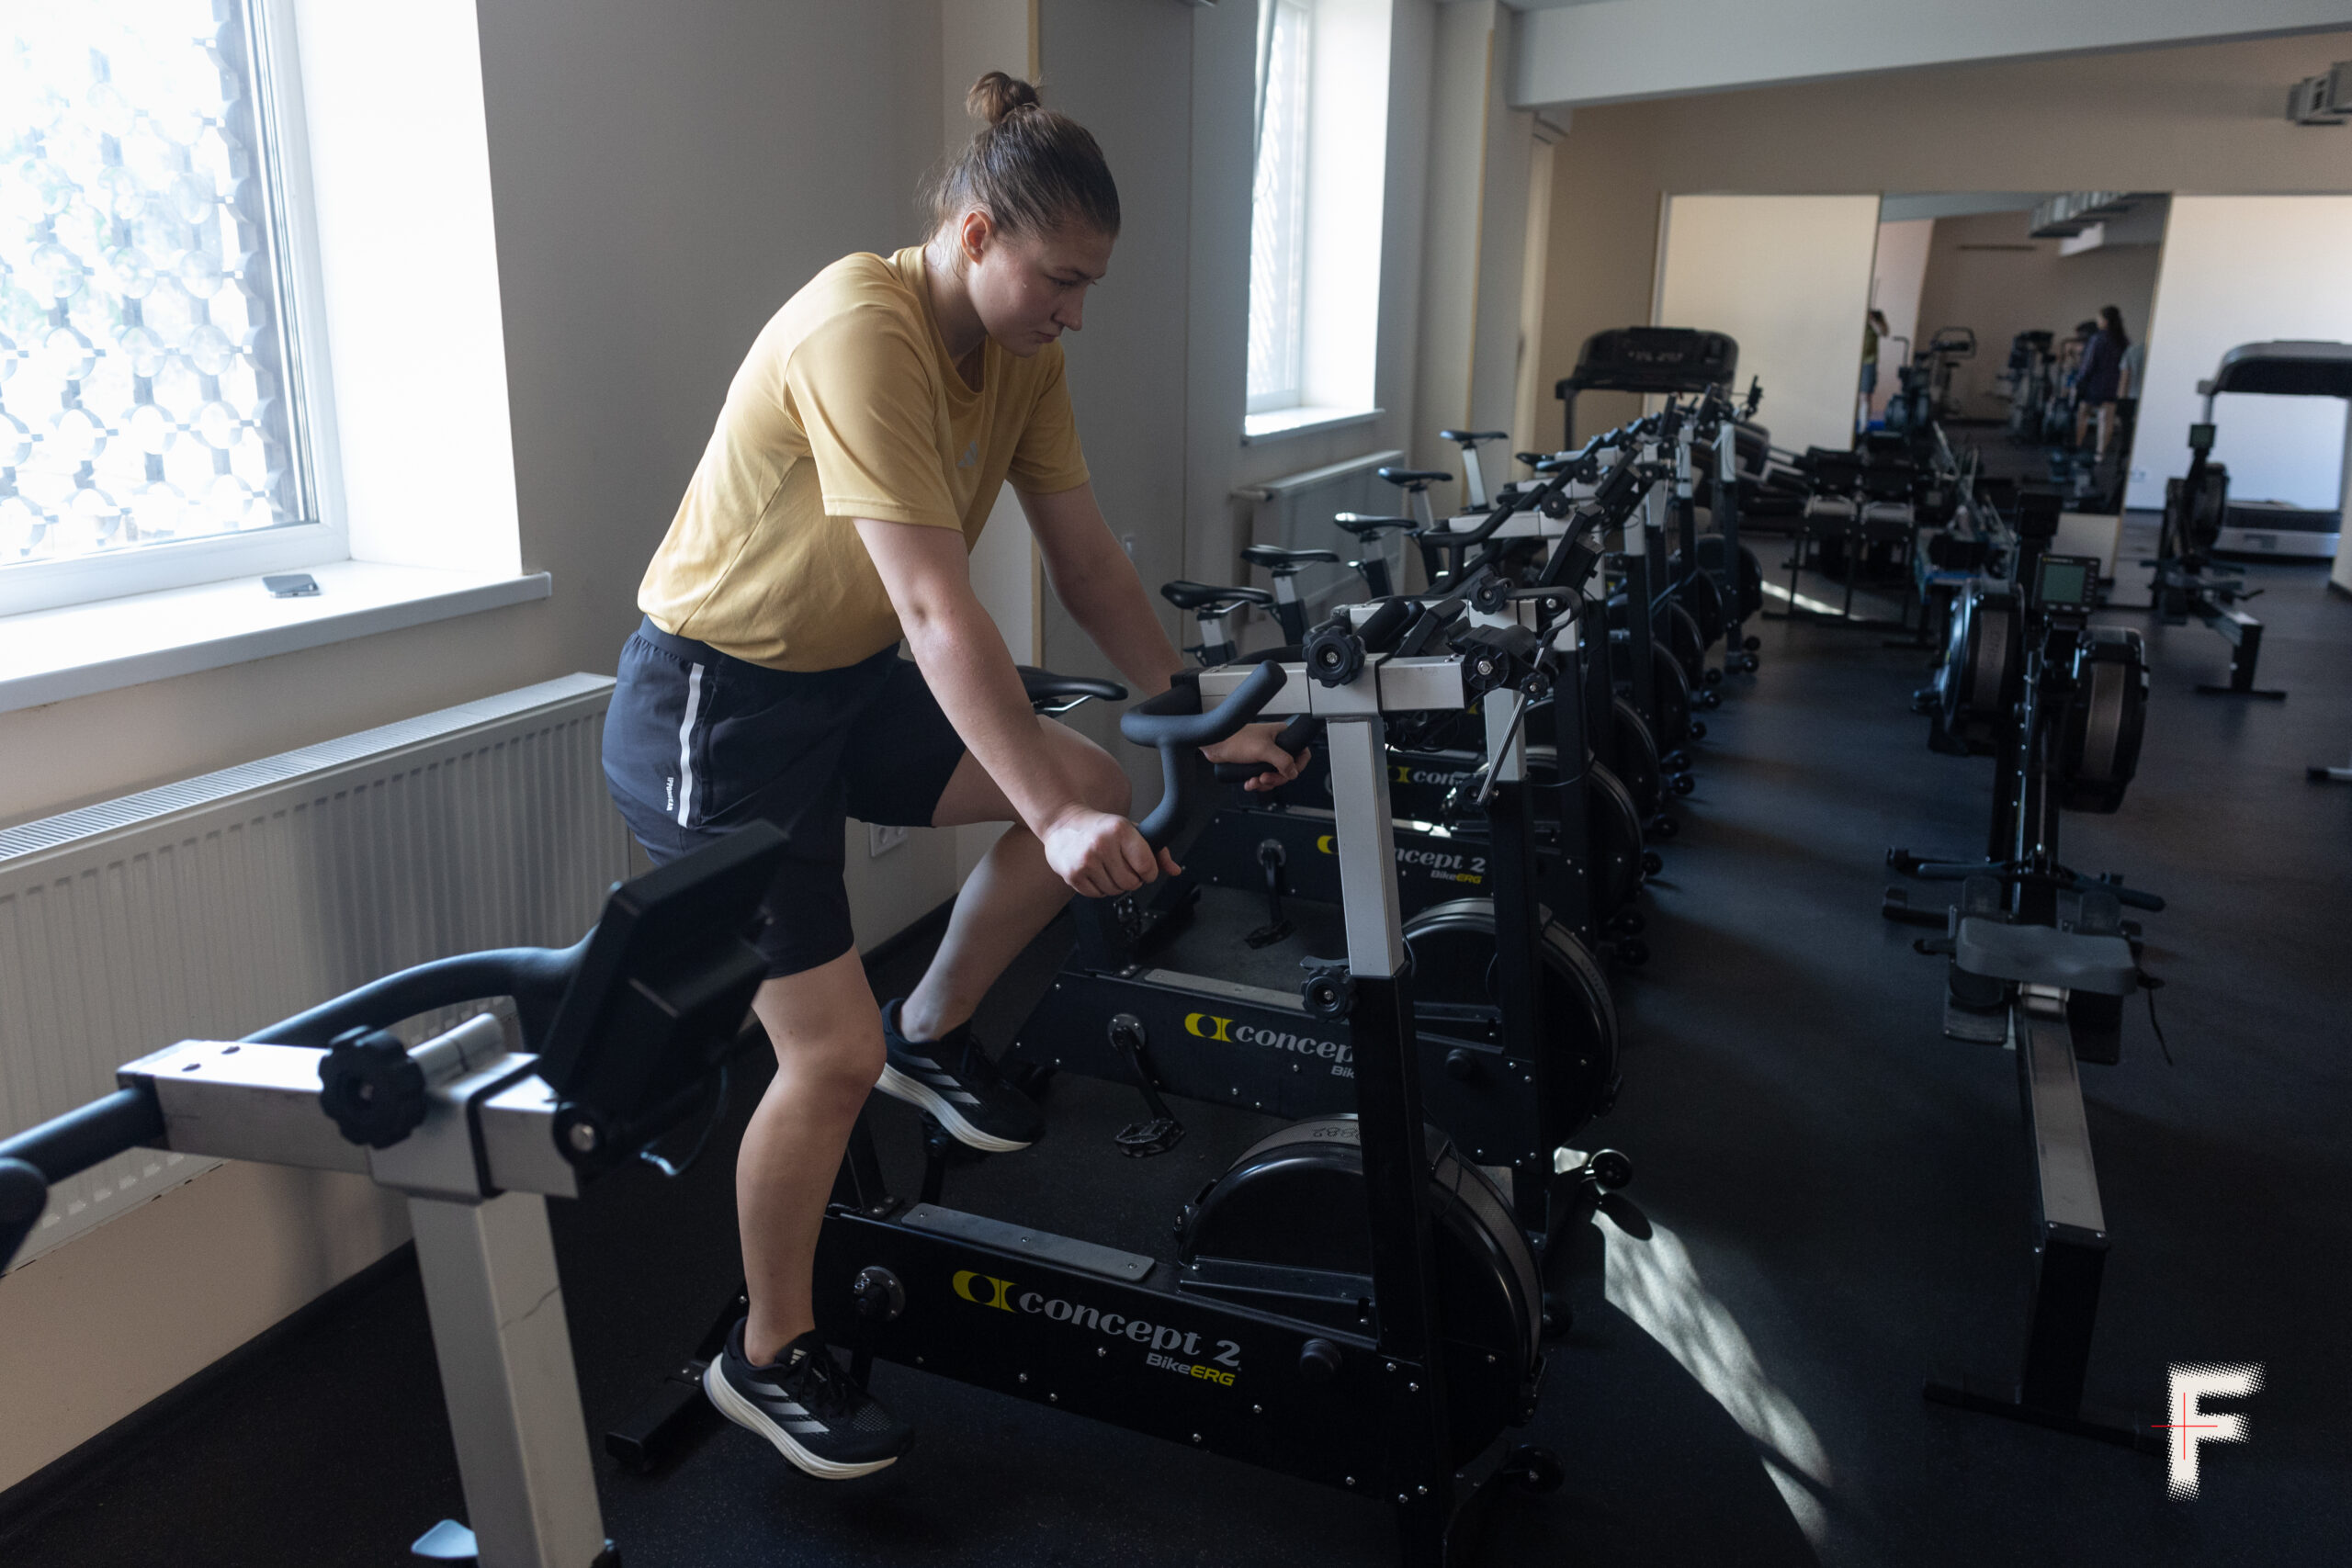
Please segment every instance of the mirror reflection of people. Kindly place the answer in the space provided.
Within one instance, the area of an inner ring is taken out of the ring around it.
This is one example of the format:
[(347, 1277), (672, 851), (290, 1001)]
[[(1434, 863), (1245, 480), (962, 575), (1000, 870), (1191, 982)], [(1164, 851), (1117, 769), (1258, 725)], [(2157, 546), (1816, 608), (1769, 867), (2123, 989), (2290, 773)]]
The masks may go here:
[(1860, 374), (1860, 410), (1858, 428), (1867, 428), (1871, 421), (1877, 377), (1882, 339), (1891, 334), (1890, 324), (1882, 310), (1872, 307), (1867, 313)]
[(2115, 405), (2121, 393), (2125, 353), (2131, 345), (2119, 308), (2110, 304), (2101, 308), (2097, 327), (2085, 343), (2076, 376), (2076, 412), (2073, 443), (2079, 451), (2094, 416), (2098, 426), (2094, 459), (2105, 458), (2114, 425)]
[[(1023, 83), (992, 71), (973, 87), (967, 105), (983, 124), (936, 184), (928, 240), (890, 255), (854, 254), (819, 272), (763, 327), (729, 389), (715, 431), (638, 592), (645, 623), (625, 646), (604, 738), (607, 784), (632, 833), (659, 863), (760, 818), (784, 829), (791, 847), (754, 937), (768, 970), (752, 1005), (778, 1062), (740, 1146), (735, 1191), (749, 1308), (703, 1380), (714, 1405), (812, 1476), (841, 1480), (880, 1471), (906, 1450), (912, 1433), (840, 1369), (815, 1326), (810, 1278), (826, 1204), (857, 1116), (876, 1089), (918, 1106), (970, 1147), (1008, 1154), (1041, 1135), (1043, 1119), (971, 1034), (979, 999), (1072, 895), (1120, 895), (1178, 868), (1128, 821), (1128, 781), (1117, 761), (1078, 732), (1035, 716), (1005, 640), (973, 590), (968, 555), (1006, 482), (1017, 492), (1054, 591), (1075, 622), (1142, 696), (1165, 691), (1184, 664), (1090, 487), (1057, 338), (1080, 328), (1088, 291), (1104, 276), (1121, 221), (1117, 194), (1096, 140)], [(888, 825), (1009, 824), (964, 884), (934, 957), (912, 993), (878, 1010), (854, 940), (844, 874), (845, 818)], [(1205, 751), (1213, 760), (1261, 764), (1260, 790), (1297, 773), (1262, 724)]]

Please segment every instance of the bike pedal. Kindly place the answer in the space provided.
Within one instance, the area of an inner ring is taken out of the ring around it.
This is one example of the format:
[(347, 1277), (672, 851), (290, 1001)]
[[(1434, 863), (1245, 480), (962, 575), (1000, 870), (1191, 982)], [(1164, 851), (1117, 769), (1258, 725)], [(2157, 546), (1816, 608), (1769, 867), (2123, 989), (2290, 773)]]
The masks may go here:
[(1180, 1122), (1169, 1117), (1131, 1124), (1114, 1135), (1114, 1143), (1122, 1154), (1131, 1158), (1153, 1157), (1169, 1152), (1182, 1141), (1185, 1129)]

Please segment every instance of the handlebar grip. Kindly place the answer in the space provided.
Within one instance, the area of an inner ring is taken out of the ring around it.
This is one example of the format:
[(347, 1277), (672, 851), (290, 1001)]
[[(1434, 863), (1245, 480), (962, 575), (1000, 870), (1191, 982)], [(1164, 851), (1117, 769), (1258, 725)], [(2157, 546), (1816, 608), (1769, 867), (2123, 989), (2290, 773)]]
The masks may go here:
[(1125, 739), (1140, 745), (1203, 747), (1227, 739), (1251, 722), (1284, 684), (1287, 676), (1280, 663), (1261, 662), (1242, 683), (1214, 708), (1204, 712), (1196, 678), (1181, 678), (1165, 692), (1133, 707), (1121, 716), (1120, 728)]
[[(1320, 734), (1324, 722), (1318, 716), (1300, 714), (1294, 716), (1274, 739), (1275, 745), (1294, 758), (1300, 755)], [(1250, 763), (1216, 763), (1213, 768), (1213, 775), (1218, 784), (1243, 784), (1270, 772), (1264, 765)]]
[(51, 1185), (133, 1147), (160, 1141), (165, 1134), (164, 1119), (153, 1085), (141, 1081), (0, 1142), (0, 1269), (6, 1269), (40, 1220)]
[(1405, 629), (1418, 610), (1418, 605), (1406, 599), (1393, 598), (1385, 601), (1357, 627), (1357, 635), (1368, 652), (1385, 652), (1392, 650), (1396, 638)]

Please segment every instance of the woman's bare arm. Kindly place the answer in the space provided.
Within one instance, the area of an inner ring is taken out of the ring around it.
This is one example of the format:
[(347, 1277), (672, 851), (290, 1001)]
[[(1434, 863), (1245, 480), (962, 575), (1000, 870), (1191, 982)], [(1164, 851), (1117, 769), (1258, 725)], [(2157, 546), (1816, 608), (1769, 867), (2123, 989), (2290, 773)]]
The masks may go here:
[(955, 529), (858, 519), (855, 524), (897, 611), (914, 660), (957, 733), (1043, 846), (1052, 869), (1080, 893), (1099, 897), (1132, 890), (1156, 876), (1163, 864), (1127, 819), (1087, 807), (1037, 736), (1038, 724), (1001, 635), (971, 590), (966, 539)]

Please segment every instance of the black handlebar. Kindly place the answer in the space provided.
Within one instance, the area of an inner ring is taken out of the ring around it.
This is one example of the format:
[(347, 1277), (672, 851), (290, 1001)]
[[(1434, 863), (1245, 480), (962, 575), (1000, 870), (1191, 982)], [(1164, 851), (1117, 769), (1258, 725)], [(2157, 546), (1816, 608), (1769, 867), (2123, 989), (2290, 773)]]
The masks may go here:
[(1283, 686), (1287, 678), (1281, 663), (1262, 662), (1215, 708), (1203, 712), (1196, 677), (1181, 677), (1169, 690), (1129, 709), (1121, 718), (1121, 733), (1132, 742), (1159, 748), (1163, 768), (1163, 795), (1159, 804), (1136, 826), (1148, 845), (1156, 851), (1189, 839), (1216, 809), (1210, 766), (1199, 749), (1227, 739), (1250, 724)]

